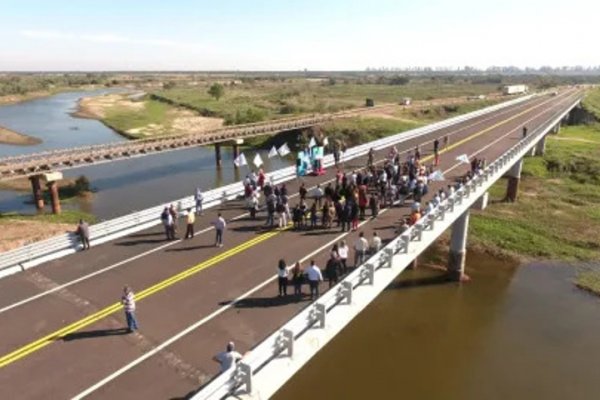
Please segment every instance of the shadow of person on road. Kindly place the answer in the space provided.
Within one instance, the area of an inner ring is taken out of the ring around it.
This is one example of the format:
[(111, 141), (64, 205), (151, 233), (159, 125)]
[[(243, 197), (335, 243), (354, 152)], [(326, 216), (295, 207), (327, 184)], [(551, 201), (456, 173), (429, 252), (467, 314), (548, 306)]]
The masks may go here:
[(66, 341), (70, 341), (75, 340), (96, 338), (100, 337), (115, 336), (125, 335), (131, 332), (126, 328), (117, 328), (115, 329), (103, 329), (88, 331), (79, 332), (75, 332), (68, 334), (61, 338), (61, 340)]
[[(282, 306), (294, 303), (298, 303), (305, 299), (304, 295), (302, 298), (291, 294), (286, 295), (288, 296), (259, 297), (243, 299), (234, 304), (233, 307), (238, 308), (264, 308)], [(222, 306), (232, 304), (232, 301), (224, 301), (218, 304)]]

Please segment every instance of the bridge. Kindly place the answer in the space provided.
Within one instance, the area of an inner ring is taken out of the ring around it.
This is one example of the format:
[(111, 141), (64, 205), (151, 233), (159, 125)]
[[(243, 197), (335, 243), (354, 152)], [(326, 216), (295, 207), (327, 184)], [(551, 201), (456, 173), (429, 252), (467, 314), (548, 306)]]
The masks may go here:
[[(455, 160), (461, 154), (489, 160), (487, 167), (399, 237), (395, 230), (398, 219), (407, 215), (410, 202), (383, 209), (378, 217), (362, 220), (359, 230), (369, 233), (377, 231), (385, 243), (383, 249), (352, 270), (344, 279), (312, 303), (305, 298), (278, 297), (274, 278), (278, 258), (284, 258), (288, 265), (313, 259), (323, 267), (333, 244), (345, 239), (351, 244), (358, 233), (335, 230), (263, 229), (264, 220), (249, 220), (233, 186), (219, 189), (211, 200), (212, 206), (195, 223), (203, 228), (193, 239), (165, 241), (154, 209), (154, 224), (139, 214), (139, 222), (122, 219), (93, 232), (91, 251), (78, 251), (71, 237), (59, 239), (72, 241), (32, 245), (25, 251), (0, 256), (0, 271), (8, 271), (0, 282), (0, 398), (12, 398), (17, 392), (20, 398), (221, 398), (226, 397), (267, 398), (273, 394), (445, 230), (452, 229), (448, 271), (449, 279), (463, 280), (470, 207), (485, 208), (488, 188), (503, 176), (508, 177), (507, 198), (516, 200), (523, 156), (543, 153), (546, 135), (558, 129), (561, 121), (581, 100), (582, 92), (567, 89), (556, 96), (534, 96), (446, 122), (399, 135), (348, 151), (347, 169), (364, 167), (368, 148), (376, 148), (376, 160), (383, 160), (393, 144), (404, 155), (420, 144), (425, 161), (431, 160), (431, 141), (448, 134), (451, 144), (441, 152), (441, 167), (447, 182), (431, 182), (430, 193), (463, 176), (470, 166)], [(133, 287), (137, 294), (140, 332), (124, 335), (121, 308), (117, 301), (124, 283)], [(219, 368), (210, 358), (232, 339), (241, 351), (252, 350), (235, 368), (215, 377)], [(224, 248), (214, 247), (210, 223), (220, 211), (229, 222)], [(273, 173), (274, 181), (286, 181), (290, 193), (296, 194), (300, 181), (283, 173)], [(307, 185), (325, 184), (335, 178), (331, 168), (324, 176), (305, 178)], [(529, 126), (529, 134), (523, 139), (520, 128)], [(185, 207), (191, 199), (181, 199)]]
[[(30, 180), (35, 207), (39, 210), (44, 210), (43, 181), (48, 185), (53, 213), (60, 213), (61, 209), (57, 182), (63, 175), (57, 172), (74, 168), (111, 162), (132, 158), (136, 158), (171, 151), (206, 145), (214, 145), (216, 166), (220, 168), (222, 161), (221, 153), (222, 146), (231, 145), (235, 158), (239, 153), (239, 149), (244, 139), (264, 135), (274, 135), (282, 132), (307, 128), (335, 120), (356, 116), (375, 111), (381, 111), (399, 106), (393, 104), (384, 104), (379, 106), (356, 108), (333, 113), (308, 115), (227, 127), (192, 134), (170, 135), (163, 135), (150, 138), (130, 141), (55, 150), (0, 158), (0, 181), (26, 177)], [(410, 107), (415, 108), (451, 104), (467, 101), (468, 97), (451, 99), (438, 99), (416, 102)]]

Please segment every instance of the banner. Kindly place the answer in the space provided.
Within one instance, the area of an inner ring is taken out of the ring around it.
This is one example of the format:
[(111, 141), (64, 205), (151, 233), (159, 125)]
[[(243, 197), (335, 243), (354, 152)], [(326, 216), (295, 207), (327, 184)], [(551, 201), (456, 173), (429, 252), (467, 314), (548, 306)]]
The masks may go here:
[(291, 152), (287, 144), (288, 143), (284, 143), (278, 150), (279, 155), (282, 157), (283, 157), (285, 156)]
[(470, 162), (468, 156), (465, 154), (459, 155), (461, 156), (456, 157), (456, 160), (466, 164), (470, 164)]
[(233, 162), (236, 167), (247, 165), (247, 161), (244, 154), (242, 153), (240, 153), (234, 160)]
[(428, 180), (433, 181), (444, 181), (445, 179), (445, 178), (442, 171), (440, 170), (436, 170), (428, 176)]
[(278, 154), (277, 150), (275, 146), (272, 146), (272, 147), (268, 154), (268, 158), (271, 158), (277, 156)]
[(253, 163), (258, 169), (263, 163), (262, 159), (258, 153), (257, 152), (254, 158)]

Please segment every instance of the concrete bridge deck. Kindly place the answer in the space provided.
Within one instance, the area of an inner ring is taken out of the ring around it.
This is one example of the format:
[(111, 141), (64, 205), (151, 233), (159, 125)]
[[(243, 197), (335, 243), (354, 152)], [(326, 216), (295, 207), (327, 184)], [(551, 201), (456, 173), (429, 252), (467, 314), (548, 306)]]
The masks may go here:
[[(225, 248), (213, 248), (213, 231), (209, 228), (191, 240), (164, 242), (162, 229), (152, 229), (48, 263), (31, 270), (0, 280), (0, 397), (29, 399), (46, 398), (70, 398), (84, 393), (93, 398), (185, 398), (218, 371), (211, 358), (229, 340), (234, 340), (242, 351), (249, 349), (308, 304), (308, 300), (278, 299), (274, 276), (278, 258), (284, 258), (288, 264), (307, 258), (313, 258), (323, 267), (332, 244), (340, 239), (341, 233), (337, 230), (294, 231), (262, 230), (263, 219), (252, 221), (247, 218), (240, 202), (231, 202), (220, 210), (230, 222), (225, 235)], [(450, 134), (450, 147), (441, 154), (441, 167), (448, 181), (465, 173), (469, 166), (457, 162), (455, 158), (461, 153), (493, 160), (520, 138), (522, 126), (526, 124), (530, 130), (547, 122), (554, 113), (569, 106), (580, 94), (574, 91), (567, 91), (555, 97), (540, 97), (480, 119), (442, 130), (399, 146), (401, 152), (412, 150), (417, 143), (428, 143), (442, 135)], [(117, 302), (124, 284), (131, 285), (138, 295), (139, 333), (127, 335), (120, 330), (124, 326), (122, 311)], [(376, 229), (384, 241), (394, 237), (394, 225), (409, 211), (401, 206), (384, 211), (378, 218), (365, 220), (360, 228), (369, 236)], [(215, 218), (216, 209), (197, 219), (196, 225), (198, 232)], [(334, 171), (329, 170), (325, 176), (305, 178), (308, 186), (333, 179)], [(365, 158), (348, 161), (346, 169), (365, 166)], [(298, 182), (288, 184), (291, 194), (297, 193)], [(425, 158), (430, 156), (431, 144), (423, 144)], [(348, 233), (345, 237), (351, 245), (357, 233)], [(383, 149), (376, 156), (381, 159), (388, 151)], [(433, 190), (449, 181), (431, 185)], [(182, 331), (191, 326), (195, 328), (182, 335)], [(292, 206), (298, 198), (291, 198)]]

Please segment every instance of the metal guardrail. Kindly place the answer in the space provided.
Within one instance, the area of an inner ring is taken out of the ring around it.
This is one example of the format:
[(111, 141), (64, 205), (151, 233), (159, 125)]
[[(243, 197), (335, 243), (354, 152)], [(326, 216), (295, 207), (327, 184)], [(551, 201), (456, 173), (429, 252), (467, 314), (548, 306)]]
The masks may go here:
[[(38, 265), (44, 262), (76, 252), (80, 247), (78, 238), (75, 234), (67, 233), (52, 238), (26, 245), (20, 248), (0, 254), (0, 278)], [(483, 115), (529, 100), (536, 95), (530, 95), (492, 106), (422, 127), (407, 131), (348, 149), (343, 155), (344, 162), (364, 155), (372, 148), (379, 150), (456, 124)], [(157, 206), (137, 212), (96, 224), (90, 227), (90, 240), (92, 245), (97, 245), (161, 224), (159, 216), (164, 206)], [(210, 208), (234, 199), (243, 194), (243, 186), (239, 181), (231, 184), (205, 192), (203, 204), (204, 208)], [(275, 171), (266, 175), (275, 185), (296, 178), (296, 169), (292, 166)], [(195, 206), (194, 196), (190, 196), (165, 203), (177, 204), (179, 209), (184, 209)], [(333, 155), (324, 156), (323, 165), (327, 167), (334, 165)]]
[(232, 369), (219, 375), (193, 396), (192, 400), (214, 400), (232, 396), (238, 398), (268, 398), (274, 393), (298, 370), (382, 291), (423, 251), (427, 248), (483, 195), (488, 191), (490, 187), (508, 171), (514, 163), (529, 153), (534, 145), (578, 103), (579, 98), (564, 112), (559, 112), (546, 124), (518, 142), (476, 176), (461, 187), (405, 232), (393, 240), (323, 295), (259, 344)]

